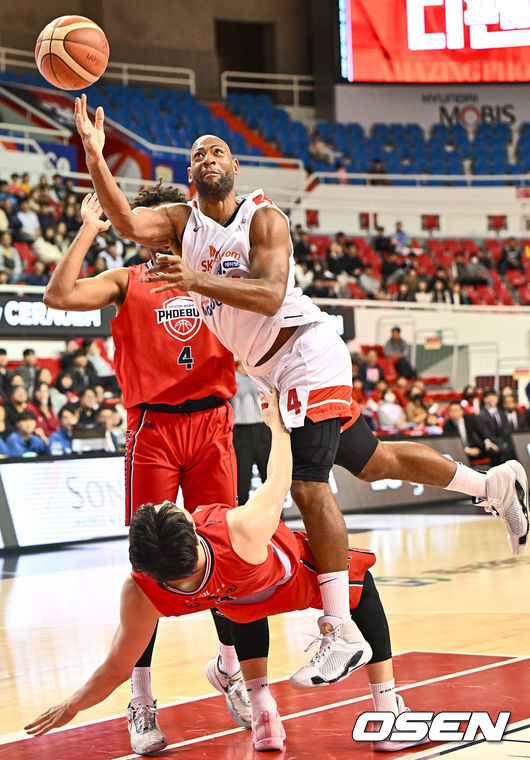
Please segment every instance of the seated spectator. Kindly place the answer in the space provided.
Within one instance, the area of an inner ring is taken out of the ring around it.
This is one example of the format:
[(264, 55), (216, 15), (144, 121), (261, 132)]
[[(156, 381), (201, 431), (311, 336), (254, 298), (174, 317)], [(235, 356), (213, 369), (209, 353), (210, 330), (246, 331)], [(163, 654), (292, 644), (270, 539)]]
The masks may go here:
[(441, 425), (440, 426), (440, 421), (437, 415), (433, 413), (429, 413), (426, 419), (425, 424), (425, 433), (429, 435), (439, 435), (443, 434), (443, 429)]
[(78, 210), (74, 204), (69, 204), (65, 206), (63, 214), (59, 220), (62, 221), (66, 224), (67, 234), (73, 233), (75, 235), (78, 231), (82, 223)]
[(498, 263), (498, 270), (499, 274), (504, 275), (508, 269), (511, 270), (520, 270), (523, 274), (524, 270), (522, 260), (522, 248), (515, 238), (511, 237), (503, 248), (502, 251), (501, 257)]
[(25, 387), (20, 377), (21, 376), (13, 375), (9, 395), (9, 400), (6, 406), (6, 423), (11, 429), (15, 429), (17, 419), (19, 414), (26, 410), (28, 402), (28, 395)]
[[(470, 305), (473, 304), (469, 295), (469, 285), (462, 285), (459, 283), (454, 283), (452, 291), (453, 302), (455, 306)], [(416, 300), (418, 300), (418, 294), (416, 294)], [(429, 295), (429, 301), (430, 299), (430, 293)]]
[(6, 442), (10, 457), (19, 457), (41, 455), (46, 454), (48, 450), (48, 441), (44, 434), (40, 435), (37, 432), (37, 425), (35, 417), (30, 411), (24, 411), (17, 415), (16, 424), (16, 430), (8, 436)]
[(366, 353), (366, 360), (359, 366), (358, 375), (358, 379), (362, 381), (364, 391), (373, 391), (380, 380), (386, 379), (383, 368), (378, 364), (379, 356), (376, 349), (369, 349)]
[(150, 249), (144, 246), (139, 246), (137, 252), (125, 260), (125, 266), (130, 267), (139, 265), (144, 264), (152, 260)]
[(10, 284), (18, 282), (23, 271), (23, 266), (18, 251), (13, 245), (13, 238), (10, 232), (4, 231), (0, 237), (0, 269), (6, 271), (8, 275)]
[(410, 266), (402, 282), (407, 285), (409, 293), (413, 296), (413, 300), (415, 300), (414, 296), (418, 288), (419, 281), (418, 272), (414, 266)]
[(384, 353), (385, 357), (395, 359), (395, 368), (398, 374), (408, 379), (415, 377), (416, 372), (410, 363), (410, 349), (409, 345), (401, 336), (401, 331), (398, 325), (392, 328), (390, 337), (384, 345)]
[(414, 295), (414, 299), (416, 303), (426, 304), (431, 302), (432, 295), (428, 291), (428, 286), (427, 282), (423, 279), (419, 279), (418, 282), (417, 289)]
[(401, 282), (398, 287), (398, 291), (393, 295), (393, 300), (400, 302), (414, 302), (415, 298), (414, 294), (410, 292), (408, 285), (404, 282)]
[(54, 174), (52, 178), (52, 185), (50, 189), (50, 194), (55, 201), (59, 204), (63, 203), (66, 199), (68, 191), (63, 182), (63, 178), (58, 174)]
[(27, 406), (27, 410), (34, 414), (37, 424), (37, 428), (43, 431), (44, 435), (49, 438), (52, 432), (59, 428), (59, 421), (51, 405), (50, 386), (45, 382), (39, 382), (35, 387), (32, 400)]
[(472, 414), (466, 414), (459, 401), (453, 401), (449, 403), (448, 418), (444, 424), (444, 434), (459, 435), (466, 453), (470, 460), (472, 460), (484, 455), (483, 442), (481, 436), (476, 427), (476, 417)]
[(0, 202), (0, 234), (9, 231), (9, 224), (8, 219), (3, 207), (1, 199)]
[(81, 428), (91, 428), (96, 426), (97, 422), (97, 412), (98, 406), (95, 393), (94, 388), (90, 386), (81, 391), (79, 402), (79, 419), (78, 426)]
[(383, 233), (385, 232), (384, 227), (380, 226), (376, 228), (377, 234), (373, 237), (372, 242), (372, 246), (375, 251), (381, 255), (385, 253), (395, 252), (395, 246), (391, 239)]
[(314, 277), (313, 271), (310, 267), (308, 262), (305, 260), (298, 263), (298, 261), (295, 265), (295, 277), (296, 285), (301, 288), (303, 292), (312, 285)]
[(436, 279), (431, 294), (431, 303), (439, 303), (452, 304), (453, 300), (451, 291), (448, 286), (444, 281), (440, 279)]
[(108, 452), (116, 452), (124, 450), (124, 441), (122, 432), (116, 425), (116, 417), (119, 417), (112, 406), (102, 405), (97, 411), (96, 417), (97, 423), (105, 426), (106, 434), (105, 433), (106, 445), (105, 450)]
[(294, 247), (298, 243), (301, 237), (302, 231), (303, 233), (303, 228), (301, 224), (297, 223), (294, 227), (293, 229), (291, 226), (291, 234), (293, 245)]
[(48, 203), (42, 198), (40, 210), (37, 213), (39, 220), (40, 229), (44, 231), (43, 237), (46, 238), (46, 229), (51, 228), (53, 232), (52, 239), (55, 233), (55, 219), (54, 208), (48, 198)]
[[(370, 174), (374, 175), (386, 173), (381, 161), (380, 158), (374, 158), (372, 161), (372, 165), (370, 169)], [(386, 185), (390, 182), (386, 179), (379, 179), (375, 177), (370, 177), (367, 184), (376, 185)]]
[(55, 241), (55, 227), (50, 225), (44, 228), (44, 233), (38, 236), (33, 243), (32, 248), (38, 259), (46, 264), (56, 264), (61, 260), (62, 256), (61, 250)]
[(23, 363), (18, 366), (16, 372), (21, 376), (26, 389), (29, 395), (32, 395), (34, 390), (37, 372), (36, 362), (37, 363), (35, 352), (32, 348), (26, 348), (23, 352)]
[(367, 266), (359, 276), (358, 283), (362, 290), (363, 290), (367, 297), (372, 299), (377, 298), (380, 287), (379, 281), (375, 278), (373, 269), (371, 266)]
[(61, 370), (69, 370), (73, 371), (73, 360), (74, 354), (78, 351), (80, 347), (80, 342), (76, 339), (67, 339), (65, 342), (65, 350), (61, 354), (60, 360), (60, 364)]
[(73, 369), (74, 390), (78, 393), (89, 386), (93, 386), (97, 379), (97, 374), (89, 360), (85, 351), (79, 348), (73, 355)]
[(391, 284), (399, 283), (405, 275), (405, 268), (400, 262), (397, 252), (390, 252), (384, 256), (384, 258), (381, 273), (383, 282), (387, 286)]
[(315, 161), (330, 164), (334, 163), (339, 154), (331, 148), (332, 147), (322, 140), (317, 130), (314, 130), (311, 141), (308, 147), (308, 152)]
[(386, 379), (380, 379), (376, 384), (375, 388), (370, 397), (376, 402), (378, 402), (383, 399), (385, 394), (389, 389), (389, 385)]
[(395, 230), (392, 236), (400, 248), (407, 248), (409, 244), (409, 237), (407, 233), (403, 229), (401, 221), (396, 221)]
[(6, 408), (4, 404), (0, 404), (0, 437), (4, 442), (10, 433), (13, 432), (14, 428), (8, 425), (6, 419)]
[(381, 430), (397, 428), (401, 429), (410, 425), (407, 421), (405, 412), (399, 403), (396, 394), (389, 389), (385, 394), (382, 401), (379, 401), (377, 413)]
[(30, 176), (28, 172), (24, 172), (21, 177), (20, 184), (19, 186), (26, 196), (27, 196), (31, 193), (32, 189), (30, 182)]
[(28, 285), (45, 287), (48, 283), (50, 278), (47, 265), (43, 261), (36, 259), (33, 264), (33, 269), (32, 273), (26, 274), (24, 279)]
[(104, 385), (112, 384), (111, 383), (114, 377), (114, 373), (113, 368), (109, 362), (102, 357), (100, 348), (97, 341), (89, 339), (85, 339), (83, 342), (83, 348), (85, 351), (88, 358), (89, 362), (95, 371), (97, 376), (102, 380)]
[(497, 465), (512, 459), (517, 459), (511, 435), (511, 431), (508, 421), (504, 412), (498, 408), (498, 393), (492, 388), (483, 391), (483, 407), (481, 411), (476, 417), (476, 424), (483, 441), (483, 446), (491, 460), (492, 465)]
[(423, 404), (424, 393), (422, 388), (416, 384), (410, 387), (409, 396), (409, 400), (405, 407), (405, 412), (407, 421), (412, 423), (417, 427), (425, 425), (429, 413), (427, 407)]
[(315, 276), (314, 275), (312, 284), (307, 287), (305, 291), (306, 295), (312, 298), (337, 298), (337, 280), (332, 275), (326, 274)]
[(481, 410), (481, 405), (478, 397), (476, 388), (473, 385), (469, 384), (463, 388), (463, 397), (460, 403), (466, 414), (479, 414)]
[(4, 348), (0, 348), (0, 395), (5, 398), (6, 398), (9, 392), (9, 387), (11, 376), (11, 374), (8, 368), (8, 361), (7, 352)]
[(41, 231), (38, 217), (35, 211), (31, 210), (29, 200), (25, 198), (20, 201), (19, 210), (15, 213), (20, 223), (20, 227), (18, 231), (18, 236), (21, 241), (29, 243), (33, 243), (41, 233)]
[(469, 282), (469, 273), (468, 268), (465, 262), (465, 257), (463, 251), (459, 251), (454, 254), (454, 259), (449, 269), (451, 278), (456, 282), (462, 283), (463, 282)]
[(340, 271), (336, 274), (345, 274), (350, 281), (359, 277), (362, 273), (364, 269), (364, 265), (359, 255), (358, 246), (352, 241), (347, 241), (344, 246), (344, 255), (339, 263)]
[(8, 188), (10, 193), (18, 199), (22, 199), (27, 195), (21, 185), (20, 175), (17, 173), (13, 173), (11, 176), (11, 182)]
[(54, 387), (51, 388), (50, 391), (52, 406), (57, 415), (58, 410), (67, 403), (77, 403), (79, 400), (79, 396), (75, 390), (74, 385), (74, 380), (73, 371), (66, 371), (66, 370), (59, 373)]
[(124, 266), (124, 263), (122, 255), (118, 253), (118, 248), (117, 243), (114, 241), (107, 244), (107, 248), (99, 253), (99, 258), (102, 258), (105, 262), (107, 271), (108, 270), (119, 268)]
[(311, 258), (311, 246), (309, 242), (309, 237), (307, 231), (301, 230), (297, 241), (294, 246), (293, 254), (296, 262), (301, 263), (305, 262), (309, 262)]
[(72, 437), (73, 431), (79, 420), (79, 412), (75, 404), (67, 403), (59, 411), (58, 417), (60, 424), (59, 429), (52, 433), (49, 440), (49, 450), (52, 455), (57, 456), (72, 453)]
[(529, 430), (530, 425), (530, 408), (523, 411), (518, 408), (517, 401), (515, 396), (513, 393), (504, 395), (502, 401), (502, 408), (505, 414), (511, 431), (513, 432)]
[(56, 226), (55, 231), (55, 235), (54, 242), (61, 252), (61, 254), (64, 254), (68, 248), (72, 240), (72, 237), (68, 235), (68, 232), (66, 224), (64, 221), (59, 221)]
[(468, 272), (468, 277), (467, 284), (475, 286), (488, 285), (492, 284), (491, 278), (486, 267), (483, 262), (481, 262), (478, 256), (474, 254), (470, 258), (467, 268)]
[(5, 197), (2, 202), (2, 207), (7, 218), (8, 222), (8, 229), (13, 235), (15, 240), (19, 240), (19, 231), (21, 230), (22, 224), (18, 216), (18, 211), (14, 202), (9, 197)]

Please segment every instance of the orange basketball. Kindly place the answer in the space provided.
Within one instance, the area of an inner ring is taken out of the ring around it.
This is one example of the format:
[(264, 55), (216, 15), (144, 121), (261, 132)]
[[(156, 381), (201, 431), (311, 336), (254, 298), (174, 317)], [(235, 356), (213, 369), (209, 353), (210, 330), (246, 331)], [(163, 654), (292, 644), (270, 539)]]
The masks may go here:
[(109, 55), (109, 46), (105, 34), (99, 26), (86, 17), (75, 15), (69, 15), (57, 18), (48, 24), (39, 35), (35, 49), (35, 57), (38, 69), (44, 78), (54, 86), (66, 90), (78, 90), (89, 86), (99, 79), (107, 67)]

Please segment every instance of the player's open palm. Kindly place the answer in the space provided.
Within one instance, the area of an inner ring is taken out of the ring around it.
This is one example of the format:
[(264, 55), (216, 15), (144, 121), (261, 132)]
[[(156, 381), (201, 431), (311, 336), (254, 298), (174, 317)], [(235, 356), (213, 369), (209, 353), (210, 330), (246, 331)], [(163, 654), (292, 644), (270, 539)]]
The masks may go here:
[(79, 98), (75, 98), (75, 119), (77, 128), (83, 142), (85, 150), (87, 162), (101, 157), (105, 141), (104, 124), (104, 113), (103, 109), (100, 105), (96, 110), (95, 120), (93, 125), (87, 110), (87, 102), (86, 95), (84, 94)]
[(42, 714), (32, 722), (24, 726), (24, 730), (28, 733), (35, 736), (40, 736), (55, 728), (59, 727), (69, 722), (78, 713), (69, 706), (68, 700), (65, 701), (56, 706), (52, 707)]
[(98, 232), (107, 231), (111, 224), (109, 220), (104, 221), (101, 218), (103, 211), (99, 202), (97, 195), (88, 193), (83, 199), (81, 207), (81, 216), (84, 223), (97, 227)]

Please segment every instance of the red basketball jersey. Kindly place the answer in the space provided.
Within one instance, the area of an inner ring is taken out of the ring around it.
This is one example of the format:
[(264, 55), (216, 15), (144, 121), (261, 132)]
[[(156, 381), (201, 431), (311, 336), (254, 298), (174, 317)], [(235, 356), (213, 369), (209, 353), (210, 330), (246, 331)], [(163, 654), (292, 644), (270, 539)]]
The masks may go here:
[(175, 289), (152, 295), (153, 283), (140, 282), (147, 269), (147, 264), (130, 267), (127, 295), (118, 314), (110, 323), (115, 346), (114, 362), (116, 375), (123, 394), (125, 407), (129, 408), (142, 403), (177, 405), (187, 401), (213, 396), (229, 399), (235, 395), (237, 388), (235, 378), (233, 355), (218, 340), (202, 321), (201, 315), (188, 294)]
[[(218, 505), (212, 505), (194, 513), (196, 530), (206, 555), (205, 575), (199, 587), (194, 592), (184, 592), (161, 584), (141, 573), (132, 572), (132, 577), (163, 616), (177, 616), (218, 606), (229, 619), (239, 622), (248, 622), (272, 615), (312, 607), (321, 608), (321, 600), (316, 571), (306, 534), (292, 531), (281, 521), (270, 542), (265, 562), (255, 565), (247, 563), (237, 555), (232, 546), (226, 519), (229, 507)], [(370, 551), (350, 549), (348, 553), (350, 604), (353, 610), (360, 600), (365, 572), (375, 563), (375, 555)]]
[(196, 527), (196, 531), (206, 556), (206, 565), (204, 577), (199, 587), (194, 592), (184, 592), (162, 584), (142, 573), (132, 572), (132, 577), (163, 616), (177, 616), (215, 607), (245, 597), (244, 604), (265, 600), (274, 593), (275, 589), (289, 581), (298, 570), (300, 561), (299, 543), (293, 533), (282, 522), (269, 543), (267, 559), (261, 564), (250, 564), (238, 556), (232, 546), (227, 521), (229, 507), (215, 504), (196, 511), (193, 517)]

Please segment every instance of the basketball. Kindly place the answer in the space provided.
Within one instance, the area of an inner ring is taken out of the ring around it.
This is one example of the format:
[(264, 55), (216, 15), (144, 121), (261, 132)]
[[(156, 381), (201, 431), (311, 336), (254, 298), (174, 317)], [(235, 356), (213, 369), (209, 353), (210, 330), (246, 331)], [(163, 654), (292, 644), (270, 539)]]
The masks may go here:
[(58, 88), (66, 90), (77, 90), (90, 86), (100, 78), (107, 67), (109, 55), (109, 47), (107, 39), (102, 29), (88, 18), (77, 15), (66, 15), (51, 21), (40, 33), (35, 46), (35, 58), (39, 71), (48, 82)]

